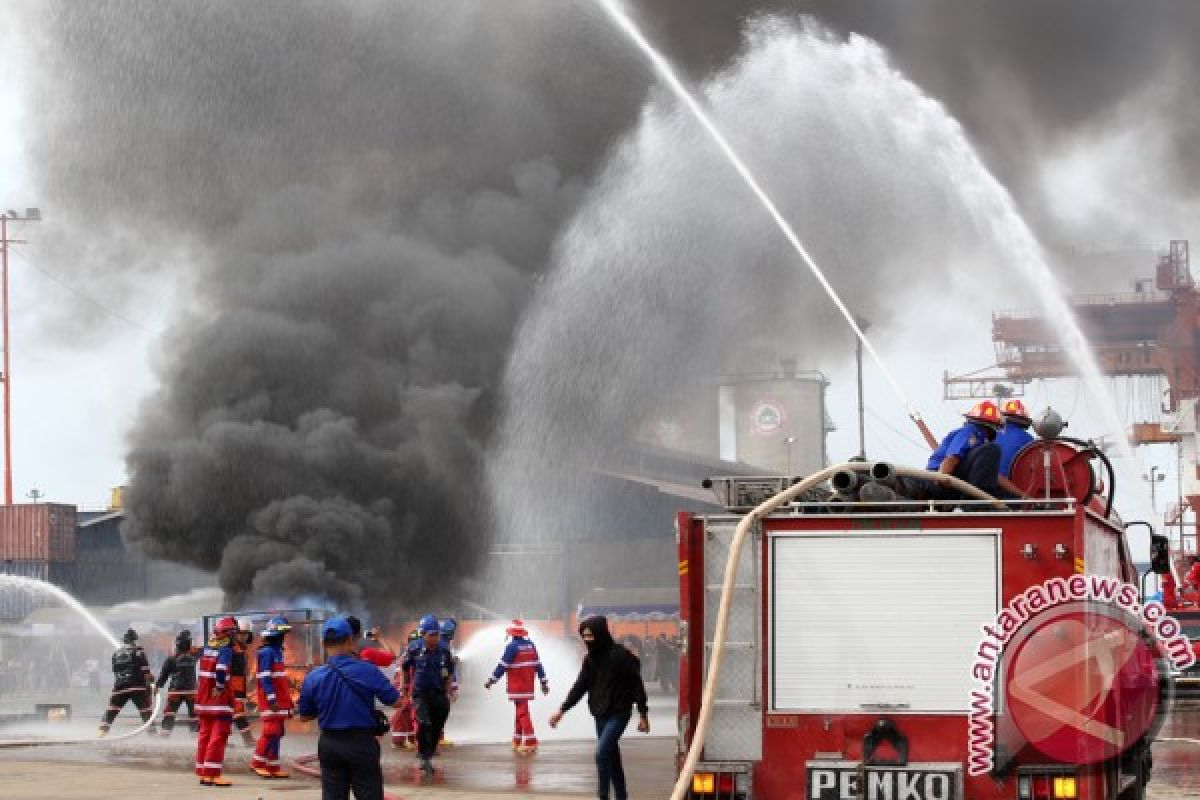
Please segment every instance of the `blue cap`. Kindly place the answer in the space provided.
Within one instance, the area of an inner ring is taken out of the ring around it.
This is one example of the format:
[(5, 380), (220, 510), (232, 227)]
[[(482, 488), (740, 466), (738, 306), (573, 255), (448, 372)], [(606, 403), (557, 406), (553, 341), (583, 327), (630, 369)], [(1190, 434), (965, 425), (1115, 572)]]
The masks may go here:
[(440, 633), (440, 626), (436, 617), (431, 614), (427, 614), (419, 621), (419, 629), (422, 634), (429, 633)]
[(328, 620), (324, 624), (322, 634), (324, 640), (338, 640), (351, 637), (353, 633), (349, 623), (343, 618), (333, 618)]

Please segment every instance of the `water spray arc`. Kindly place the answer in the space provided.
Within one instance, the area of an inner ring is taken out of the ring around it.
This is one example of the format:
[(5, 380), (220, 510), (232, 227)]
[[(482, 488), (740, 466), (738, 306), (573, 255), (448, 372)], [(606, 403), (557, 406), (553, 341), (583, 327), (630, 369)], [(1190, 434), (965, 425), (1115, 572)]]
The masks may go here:
[[(51, 595), (81, 616), (87, 624), (115, 650), (120, 647), (120, 643), (89, 610), (71, 595), (55, 585), (37, 579), (11, 575), (0, 575), (0, 588), (14, 588), (32, 593)], [(94, 737), (83, 738), (37, 739), (0, 741), (0, 749), (77, 744), (100, 744)], [(125, 740), (146, 732), (159, 718), (166, 699), (166, 692), (159, 692), (149, 719), (131, 731), (101, 740), (105, 743)]]
[(77, 613), (115, 650), (119, 648), (120, 644), (117, 640), (92, 613), (71, 595), (55, 585), (37, 579), (11, 575), (0, 575), (0, 589), (10, 587), (38, 594), (49, 594)]
[(933, 448), (937, 445), (919, 413), (911, 405), (906, 394), (893, 374), (888, 368), (852, 314), (784, 216), (724, 135), (680, 80), (666, 60), (648, 41), (614, 0), (601, 0), (601, 5), (619, 27), (637, 46), (651, 63), (658, 74), (699, 123), (770, 217), (820, 285), (879, 369), (908, 414)]

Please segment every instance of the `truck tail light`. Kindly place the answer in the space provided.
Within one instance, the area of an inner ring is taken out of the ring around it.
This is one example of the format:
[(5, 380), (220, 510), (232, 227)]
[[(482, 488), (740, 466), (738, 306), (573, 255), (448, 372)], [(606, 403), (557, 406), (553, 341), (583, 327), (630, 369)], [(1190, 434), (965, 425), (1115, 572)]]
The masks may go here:
[(1078, 787), (1077, 776), (1073, 773), (1066, 773), (1061, 770), (1033, 768), (1025, 768), (1018, 773), (1018, 800), (1078, 800)]
[(702, 768), (693, 773), (691, 791), (688, 797), (692, 800), (745, 800), (750, 797), (750, 776), (748, 772), (734, 765), (710, 765), (706, 768)]
[(1075, 776), (1060, 776), (1053, 779), (1053, 798), (1056, 800), (1076, 800), (1077, 796), (1077, 780)]

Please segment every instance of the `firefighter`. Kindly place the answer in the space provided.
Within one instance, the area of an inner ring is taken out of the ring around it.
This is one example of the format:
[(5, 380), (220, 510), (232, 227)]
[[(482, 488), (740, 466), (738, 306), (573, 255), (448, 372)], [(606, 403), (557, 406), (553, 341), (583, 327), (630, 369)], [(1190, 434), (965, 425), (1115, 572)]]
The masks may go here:
[[(453, 642), (457, 629), (457, 623), (454, 618), (450, 617), (439, 621), (440, 642), (450, 653), (453, 664), (451, 683), (451, 692), (457, 694), (459, 688), (458, 683), (459, 659), (454, 651)], [(438, 743), (439, 747), (453, 747), (453, 742), (446, 737), (444, 731)]]
[(224, 617), (216, 622), (212, 633), (199, 659), (197, 670), (196, 711), (200, 721), (197, 743), (196, 772), (202, 785), (223, 787), (230, 786), (231, 782), (222, 776), (225, 749), (231, 731), (235, 699), (232, 684), (233, 645), (239, 635), (238, 624), (233, 617)]
[(549, 693), (549, 685), (535, 645), (530, 639), (523, 622), (515, 618), (506, 630), (510, 640), (492, 675), (485, 683), (485, 689), (489, 689), (507, 673), (507, 687), (508, 699), (514, 703), (515, 719), (512, 746), (517, 753), (523, 755), (536, 753), (538, 744), (529, 710), (529, 702), (535, 698), (534, 685), (535, 672), (544, 696)]
[[(144, 723), (149, 721), (152, 715), (154, 687), (153, 677), (143, 648), (139, 645), (137, 632), (131, 628), (123, 634), (123, 645), (114, 652), (111, 660), (114, 682), (108, 706), (99, 727), (98, 736), (102, 737), (107, 735), (115, 718), (127, 702), (132, 701), (138, 710)], [(156, 733), (155, 725), (151, 725), (147, 731), (152, 734)]]
[[(391, 738), (393, 746), (398, 749), (411, 750), (416, 749), (416, 726), (413, 711), (411, 694), (405, 691), (401, 691), (401, 697), (392, 716)], [(395, 673), (394, 684), (398, 690), (402, 690), (407, 686), (411, 687), (411, 674), (406, 674), (401, 667)], [(407, 648), (411, 650), (421, 638), (420, 633), (415, 629), (409, 633)]]
[(1181, 593), (1200, 593), (1200, 556), (1192, 556), (1192, 562), (1188, 571), (1182, 580)]
[(433, 773), (431, 758), (435, 755), (450, 709), (450, 704), (456, 699), (454, 665), (450, 651), (440, 641), (440, 628), (437, 618), (432, 615), (427, 615), (421, 619), (418, 628), (423, 637), (407, 651), (401, 669), (406, 676), (411, 674), (410, 691), (418, 724), (418, 753), (422, 771), (429, 776)]
[(1021, 400), (1013, 398), (1006, 401), (1000, 406), (1005, 425), (995, 439), (1001, 451), (998, 480), (1001, 496), (1008, 499), (1025, 497), (1024, 493), (1011, 481), (1011, 471), (1013, 462), (1017, 454), (1034, 439), (1029, 430), (1033, 422)]
[[(980, 402), (964, 413), (966, 423), (947, 434), (927, 462), (926, 470), (956, 477), (994, 496), (997, 492), (1001, 451), (995, 440), (1003, 424), (1003, 418), (995, 403), (989, 400)], [(963, 494), (928, 480), (904, 478), (899, 481), (903, 494), (919, 499), (933, 499), (944, 500), (961, 499)]]
[(237, 630), (231, 640), (232, 656), (230, 671), (230, 680), (234, 698), (232, 724), (239, 731), (243, 745), (253, 747), (255, 743), (248, 720), (246, 708), (246, 701), (248, 690), (248, 664), (247, 651), (253, 640), (252, 624), (249, 618), (237, 619)]
[(261, 777), (270, 779), (290, 777), (281, 767), (280, 758), (280, 744), (285, 731), (285, 720), (292, 715), (293, 705), (291, 686), (284, 664), (283, 643), (285, 634), (292, 629), (285, 616), (274, 616), (268, 622), (263, 633), (263, 643), (257, 650), (256, 688), (256, 699), (261, 721), (261, 731), (252, 761), (252, 767), (255, 773)]
[(177, 712), (186, 703), (191, 729), (194, 733), (198, 727), (195, 710), (197, 649), (193, 647), (192, 636), (190, 630), (182, 630), (175, 639), (175, 653), (164, 660), (157, 683), (158, 690), (167, 689), (167, 697), (162, 720), (162, 737), (169, 737), (173, 729)]

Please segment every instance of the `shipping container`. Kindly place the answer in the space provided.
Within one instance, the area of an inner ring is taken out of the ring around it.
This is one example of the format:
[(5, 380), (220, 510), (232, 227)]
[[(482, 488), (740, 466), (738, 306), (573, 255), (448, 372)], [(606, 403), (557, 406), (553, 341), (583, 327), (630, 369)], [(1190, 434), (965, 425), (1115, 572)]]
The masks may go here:
[(74, 565), (42, 560), (17, 560), (7, 559), (0, 562), (0, 621), (13, 622), (22, 620), (33, 611), (44, 607), (61, 605), (60, 601), (51, 594), (31, 591), (27, 588), (7, 585), (2, 576), (10, 575), (44, 581), (55, 585), (69, 592), (72, 590)]
[(0, 506), (0, 560), (70, 562), (75, 561), (76, 523), (76, 506), (46, 503)]

